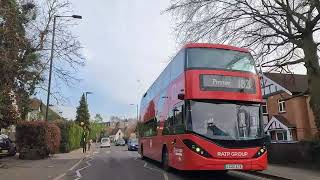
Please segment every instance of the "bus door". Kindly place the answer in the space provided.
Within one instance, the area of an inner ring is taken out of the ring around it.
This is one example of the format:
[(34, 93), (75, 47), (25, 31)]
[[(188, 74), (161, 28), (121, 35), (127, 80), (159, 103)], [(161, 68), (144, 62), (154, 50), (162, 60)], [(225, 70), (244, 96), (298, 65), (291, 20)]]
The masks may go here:
[(185, 124), (185, 107), (183, 102), (175, 105), (172, 111), (173, 117), (173, 121), (171, 130), (173, 135), (171, 140), (172, 148), (172, 164), (174, 165), (178, 165), (180, 161), (181, 163), (183, 160), (184, 147), (183, 143), (179, 137), (179, 134), (185, 134), (186, 129)]

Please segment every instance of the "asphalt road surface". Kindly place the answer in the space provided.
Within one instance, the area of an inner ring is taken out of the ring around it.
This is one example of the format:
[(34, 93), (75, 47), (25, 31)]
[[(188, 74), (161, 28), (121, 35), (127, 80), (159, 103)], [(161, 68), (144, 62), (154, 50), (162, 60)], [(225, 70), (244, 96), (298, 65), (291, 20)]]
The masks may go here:
[(98, 148), (90, 158), (87, 158), (81, 162), (81, 164), (71, 172), (70, 172), (63, 178), (66, 180), (108, 180), (106, 179), (115, 180), (210, 180), (214, 180), (218, 179), (225, 180), (248, 180), (265, 179), (244, 173), (236, 172), (229, 172), (223, 175), (219, 175), (212, 172), (186, 172), (178, 171), (166, 172), (162, 170), (160, 164), (156, 162), (149, 160), (141, 160), (139, 154), (135, 151), (128, 151), (126, 146), (119, 147), (113, 146), (110, 148), (106, 148), (102, 149)]

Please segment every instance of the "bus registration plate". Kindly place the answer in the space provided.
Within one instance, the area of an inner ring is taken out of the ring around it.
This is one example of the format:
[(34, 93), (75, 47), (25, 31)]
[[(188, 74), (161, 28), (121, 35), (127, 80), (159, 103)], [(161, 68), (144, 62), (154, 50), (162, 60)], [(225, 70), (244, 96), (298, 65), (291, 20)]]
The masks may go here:
[(239, 169), (243, 169), (243, 165), (241, 164), (226, 164), (225, 167), (225, 169), (232, 169), (230, 170), (234, 169), (232, 170)]

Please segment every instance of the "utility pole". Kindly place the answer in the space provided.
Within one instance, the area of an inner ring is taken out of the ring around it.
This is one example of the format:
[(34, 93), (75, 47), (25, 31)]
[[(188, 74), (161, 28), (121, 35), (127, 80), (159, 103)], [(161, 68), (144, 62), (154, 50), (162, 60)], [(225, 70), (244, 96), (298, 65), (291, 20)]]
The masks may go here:
[(62, 16), (54, 15), (53, 24), (52, 37), (50, 58), (49, 75), (49, 80), (48, 85), (47, 96), (46, 109), (45, 120), (48, 121), (48, 115), (50, 99), (51, 84), (52, 74), (53, 63), (54, 51), (55, 33), (56, 25), (56, 21), (58, 17), (70, 17), (78, 19), (82, 19), (82, 16), (77, 15), (67, 16)]

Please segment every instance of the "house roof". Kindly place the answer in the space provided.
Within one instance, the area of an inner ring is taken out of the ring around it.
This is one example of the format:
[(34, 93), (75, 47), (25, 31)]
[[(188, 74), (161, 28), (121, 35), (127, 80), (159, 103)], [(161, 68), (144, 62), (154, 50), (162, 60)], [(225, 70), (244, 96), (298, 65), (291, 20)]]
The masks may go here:
[(111, 133), (111, 135), (115, 135), (119, 130), (123, 131), (121, 132), (124, 133), (126, 128), (114, 128)]
[(275, 118), (283, 124), (289, 128), (293, 128), (296, 126), (294, 125), (293, 125), (284, 117), (280, 115), (274, 115)]
[(41, 106), (42, 105), (42, 101), (38, 99), (34, 98), (30, 100), (29, 108), (32, 110), (39, 110), (39, 109)]
[(308, 82), (307, 75), (294, 74), (290, 74), (272, 73), (264, 73), (264, 75), (280, 85), (288, 90), (293, 93), (299, 93), (304, 92), (307, 90), (308, 86)]
[(264, 131), (267, 132), (269, 131), (282, 129), (283, 130), (288, 130), (292, 128), (295, 128), (295, 126), (290, 123), (286, 118), (280, 115), (274, 115), (268, 123), (264, 128)]

